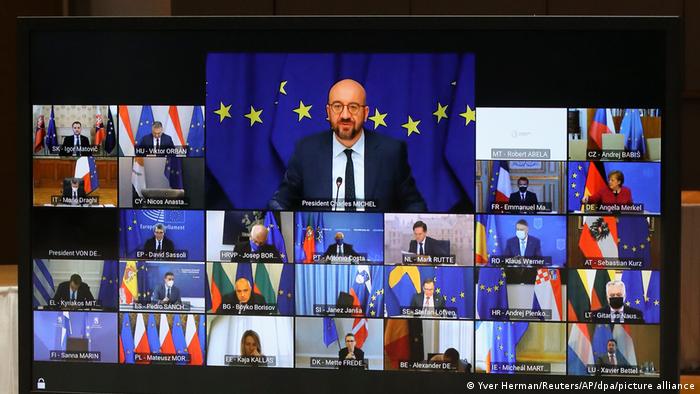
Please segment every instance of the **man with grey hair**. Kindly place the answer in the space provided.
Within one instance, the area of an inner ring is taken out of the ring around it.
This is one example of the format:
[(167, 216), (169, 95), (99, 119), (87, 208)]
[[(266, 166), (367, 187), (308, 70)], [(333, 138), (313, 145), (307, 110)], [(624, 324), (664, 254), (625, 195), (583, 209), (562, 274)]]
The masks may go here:
[(148, 155), (165, 156), (168, 149), (175, 148), (171, 137), (163, 132), (163, 124), (159, 121), (154, 121), (151, 127), (152, 133), (148, 135), (144, 135), (137, 144), (138, 149), (136, 155), (140, 156)]
[(624, 283), (619, 280), (611, 280), (606, 285), (606, 293), (607, 305), (597, 310), (590, 312), (589, 318), (592, 322), (599, 323), (644, 323), (643, 313), (632, 305), (640, 305), (644, 303), (644, 299), (626, 300), (626, 288)]
[(144, 252), (153, 252), (157, 253), (162, 252), (174, 252), (174, 242), (165, 236), (166, 228), (161, 222), (153, 226), (154, 236), (146, 241), (144, 248)]
[(233, 251), (232, 262), (250, 262), (279, 263), (283, 262), (280, 253), (275, 246), (267, 243), (269, 229), (260, 223), (256, 223), (251, 227), (249, 240), (236, 244)]

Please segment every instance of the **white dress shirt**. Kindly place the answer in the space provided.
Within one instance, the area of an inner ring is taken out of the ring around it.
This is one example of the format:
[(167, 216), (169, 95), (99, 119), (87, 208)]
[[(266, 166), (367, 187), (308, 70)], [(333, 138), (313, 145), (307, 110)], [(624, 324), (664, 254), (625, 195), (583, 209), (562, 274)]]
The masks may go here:
[[(344, 201), (345, 196), (344, 194), (346, 181), (345, 178), (345, 173), (347, 161), (347, 157), (344, 152), (347, 147), (340, 143), (335, 135), (331, 132), (332, 144), (332, 189), (333, 193), (332, 198), (334, 202), (336, 198), (336, 189), (338, 194), (338, 201)], [(365, 135), (363, 130), (361, 136), (351, 148), (353, 150), (352, 157), (354, 174), (355, 194), (356, 201), (361, 201), (365, 199), (364, 179)], [(338, 190), (336, 179), (339, 177), (343, 178), (343, 183)], [(364, 211), (364, 207), (357, 207), (356, 211)], [(333, 209), (334, 210), (345, 211), (344, 207)]]

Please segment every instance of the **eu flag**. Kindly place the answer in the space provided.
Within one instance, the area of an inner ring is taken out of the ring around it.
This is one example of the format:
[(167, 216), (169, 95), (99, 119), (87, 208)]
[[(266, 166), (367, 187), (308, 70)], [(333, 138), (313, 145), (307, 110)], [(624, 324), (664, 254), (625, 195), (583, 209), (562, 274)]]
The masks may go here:
[(584, 162), (568, 162), (568, 210), (571, 211), (578, 211), (582, 210), (581, 200), (584, 196), (586, 185), (588, 163)]
[(265, 206), (282, 179), (296, 142), (304, 137), (330, 128), (325, 116), (329, 88), (339, 80), (349, 77), (359, 82), (366, 88), (369, 118), (364, 127), (406, 142), (409, 162), (418, 188), (431, 211), (464, 211), (473, 206), (475, 134), (474, 59), (473, 54), (439, 53), (410, 54), (402, 53), (345, 54), (341, 53), (290, 54), (276, 53), (248, 53), (222, 54), (209, 54), (207, 61), (207, 147), (215, 153), (206, 156), (206, 163), (210, 182), (223, 192), (223, 198), (210, 203), (218, 208), (260, 208)]
[(278, 225), (273, 212), (269, 211), (265, 215), (264, 221), (264, 225), (268, 230), (267, 243), (273, 245), (280, 253), (281, 259), (282, 257), (282, 262), (287, 263), (288, 259), (284, 240), (281, 231), (280, 226)]
[[(625, 306), (634, 308), (641, 311), (643, 314), (645, 307), (645, 300), (642, 276), (642, 272), (637, 270), (627, 270), (623, 272), (621, 279), (625, 286), (626, 293), (625, 302)], [(639, 320), (635, 323), (641, 323)], [(627, 320), (626, 323), (630, 323)]]
[(295, 262), (303, 262), (305, 258), (304, 244), (306, 231), (307, 227), (310, 225), (314, 232), (315, 242), (315, 253), (322, 253), (326, 250), (326, 246), (323, 234), (324, 234), (324, 227), (323, 212), (297, 212), (295, 219), (296, 226), (295, 245)]
[(286, 264), (283, 266), (278, 289), (277, 301), (278, 311), (280, 315), (293, 315), (295, 307), (294, 300), (294, 281), (295, 273), (293, 264)]
[[(235, 280), (234, 282), (241, 278), (244, 278), (248, 280), (251, 286), (251, 291), (252, 291), (254, 284), (252, 269), (251, 263), (238, 263), (237, 268)], [(235, 289), (235, 282), (234, 287)]]
[(620, 134), (625, 135), (625, 151), (641, 152), (643, 159), (646, 153), (646, 145), (644, 137), (644, 133), (639, 110), (637, 109), (626, 109), (620, 128)]
[(452, 267), (438, 267), (435, 269), (436, 283), (436, 287), (435, 292), (444, 298), (446, 307), (449, 311), (455, 310), (458, 318), (473, 318), (473, 270), (469, 269)]
[(141, 232), (137, 218), (137, 210), (120, 210), (120, 250), (121, 256), (135, 256), (137, 250), (143, 246), (143, 241), (141, 236)]
[(138, 145), (142, 138), (152, 133), (152, 127), (154, 120), (152, 109), (151, 105), (143, 105), (142, 109), (137, 130), (137, 133), (135, 137), (135, 144)]
[(47, 150), (50, 154), (59, 153), (57, 148), (59, 145), (56, 126), (55, 122), (54, 111), (54, 107), (52, 104), (50, 118), (48, 126), (45, 145)]
[(509, 320), (501, 311), (508, 309), (508, 300), (505, 269), (500, 268), (479, 268), (479, 277), (477, 287), (477, 318), (481, 319), (498, 320)]
[(204, 117), (201, 106), (194, 106), (190, 124), (190, 128), (187, 139), (188, 150), (187, 157), (202, 157), (204, 154), (204, 128), (205, 126)]
[(135, 348), (133, 335), (130, 322), (130, 314), (125, 312), (122, 316), (122, 320), (120, 336), (120, 344), (121, 348), (120, 355), (120, 363), (133, 364), (134, 362), (134, 348)]
[(168, 181), (171, 189), (183, 189), (183, 177), (182, 162), (182, 158), (170, 156), (166, 158), (166, 163), (164, 169), (164, 175)]
[(108, 120), (106, 129), (107, 133), (104, 146), (105, 152), (110, 153), (113, 151), (116, 146), (116, 135), (113, 116), (112, 114), (111, 107), (108, 107)]
[(118, 278), (118, 266), (117, 261), (108, 260), (103, 263), (102, 274), (98, 298), (101, 303), (101, 306), (106, 309), (117, 309), (117, 299), (119, 283)]
[(491, 373), (514, 373), (505, 367), (515, 365), (517, 362), (516, 348), (528, 328), (529, 323), (525, 322), (495, 322), (493, 326), (491, 356)]
[(618, 222), (617, 228), (618, 232), (618, 254), (620, 259), (629, 259), (642, 261), (642, 268), (648, 268), (651, 263), (651, 238), (647, 218), (643, 216), (628, 216), (620, 216), (617, 218)]
[[(172, 330), (172, 337), (176, 353), (176, 354), (181, 355), (188, 354), (187, 344), (185, 338), (182, 321), (179, 314), (173, 315)], [(184, 365), (189, 364), (186, 362), (178, 362), (179, 365)]]
[(150, 301), (151, 293), (151, 289), (148, 272), (148, 266), (146, 262), (142, 261), (138, 261), (136, 265), (137, 269), (138, 298), (138, 302), (142, 304), (146, 304)]
[(325, 346), (328, 347), (332, 343), (338, 340), (338, 335), (336, 326), (334, 320), (334, 318), (330, 317), (323, 317), (323, 341)]
[(157, 327), (155, 318), (154, 314), (150, 313), (148, 315), (148, 319), (146, 331), (147, 338), (149, 345), (150, 353), (155, 354), (160, 353), (160, 345), (159, 332)]
[(646, 305), (644, 315), (645, 323), (660, 323), (660, 308), (661, 304), (660, 287), (660, 271), (651, 271), (650, 277), (645, 300)]

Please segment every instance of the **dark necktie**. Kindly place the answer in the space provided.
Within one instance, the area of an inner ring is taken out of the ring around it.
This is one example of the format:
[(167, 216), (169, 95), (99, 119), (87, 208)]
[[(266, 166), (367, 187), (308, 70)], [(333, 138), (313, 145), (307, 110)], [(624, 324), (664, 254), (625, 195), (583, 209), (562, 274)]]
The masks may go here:
[(77, 292), (73, 291), (71, 293), (71, 301), (75, 301), (76, 300), (75, 293)]
[(525, 193), (521, 193), (521, 199), (524, 203), (525, 201)]
[(424, 253), (423, 243), (421, 242), (419, 245), (419, 255), (423, 255)]
[(351, 204), (347, 206), (346, 205), (345, 210), (350, 211), (355, 211), (355, 208), (353, 204), (355, 200), (354, 168), (352, 158), (353, 149), (345, 149), (344, 152), (347, 158), (345, 173), (345, 202)]
[(80, 148), (80, 140), (79, 136), (76, 136), (76, 139), (74, 144), (76, 148), (75, 153), (76, 156), (80, 156), (81, 155)]
[(156, 154), (157, 154), (161, 153), (159, 152), (160, 146), (160, 138), (156, 138)]
[(157, 245), (156, 249), (157, 251), (161, 251), (162, 246), (161, 245), (161, 241), (157, 241)]
[(169, 299), (170, 298), (171, 290), (168, 286), (166, 296)]

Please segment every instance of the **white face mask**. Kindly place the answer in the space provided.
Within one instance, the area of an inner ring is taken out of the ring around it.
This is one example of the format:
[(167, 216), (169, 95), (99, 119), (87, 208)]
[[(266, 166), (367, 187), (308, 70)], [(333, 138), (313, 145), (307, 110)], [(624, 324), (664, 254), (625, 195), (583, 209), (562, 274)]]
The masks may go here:
[(174, 281), (172, 280), (168, 281), (166, 281), (166, 286), (168, 287), (172, 287), (174, 285)]
[(517, 238), (521, 239), (519, 240), (524, 240), (526, 238), (526, 234), (525, 231), (521, 230), (517, 230), (516, 233)]

